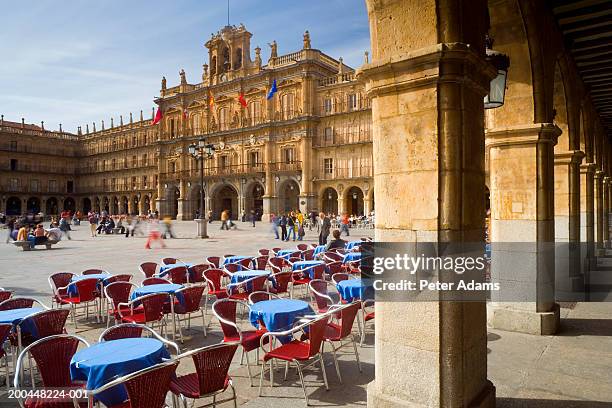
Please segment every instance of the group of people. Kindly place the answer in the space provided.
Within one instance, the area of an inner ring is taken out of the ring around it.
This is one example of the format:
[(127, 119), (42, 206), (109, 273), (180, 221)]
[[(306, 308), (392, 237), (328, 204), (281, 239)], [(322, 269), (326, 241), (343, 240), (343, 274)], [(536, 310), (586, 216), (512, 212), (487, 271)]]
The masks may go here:
[[(301, 241), (305, 235), (305, 228), (304, 230), (305, 219), (304, 215), (299, 210), (295, 211), (292, 211), (287, 214), (284, 213), (279, 215), (271, 214), (271, 221), (275, 235), (275, 239), (280, 239), (284, 241), (288, 241), (291, 239), (294, 241)], [(279, 238), (279, 228), (281, 233)]]
[(21, 217), (5, 218), (3, 220), (8, 230), (6, 242), (9, 243), (11, 239), (15, 241), (29, 241), (31, 249), (36, 245), (43, 244), (50, 240), (55, 241), (61, 240), (64, 236), (71, 240), (70, 233), (71, 229), (70, 225), (73, 214), (70, 211), (66, 210), (61, 213), (59, 217), (52, 217), (48, 229), (44, 229), (42, 214), (29, 214)]

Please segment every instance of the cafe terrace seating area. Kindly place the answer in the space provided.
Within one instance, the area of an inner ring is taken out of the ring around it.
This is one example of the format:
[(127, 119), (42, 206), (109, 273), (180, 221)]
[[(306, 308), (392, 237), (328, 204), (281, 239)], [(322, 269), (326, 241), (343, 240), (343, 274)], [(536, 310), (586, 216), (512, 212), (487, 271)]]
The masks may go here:
[[(373, 287), (360, 277), (362, 258), (360, 248), (369, 238), (347, 243), (345, 248), (326, 251), (324, 246), (302, 243), (291, 249), (265, 248), (254, 254), (220, 254), (201, 258), (198, 263), (185, 262), (177, 258), (165, 258), (134, 265), (134, 274), (117, 274), (101, 269), (86, 269), (79, 273), (59, 271), (48, 277), (50, 297), (46, 299), (27, 297), (5, 290), (0, 291), (0, 334), (3, 343), (0, 350), (7, 394), (23, 408), (90, 406), (144, 408), (202, 406), (237, 406), (240, 392), (252, 393), (251, 386), (261, 395), (284, 397), (287, 387), (298, 385), (303, 390), (303, 403), (308, 406), (310, 393), (343, 386), (343, 378), (363, 370), (359, 355), (363, 347), (371, 347), (374, 317)], [(246, 368), (248, 379), (240, 388), (233, 379), (232, 361), (239, 361), (238, 368)], [(83, 326), (100, 334), (96, 341), (86, 340), (82, 335)], [(303, 380), (306, 374), (315, 373), (317, 382)], [(349, 359), (350, 364), (339, 364), (339, 355)], [(219, 341), (211, 343), (208, 336), (217, 337)], [(334, 375), (333, 384), (329, 379), (331, 369)]]

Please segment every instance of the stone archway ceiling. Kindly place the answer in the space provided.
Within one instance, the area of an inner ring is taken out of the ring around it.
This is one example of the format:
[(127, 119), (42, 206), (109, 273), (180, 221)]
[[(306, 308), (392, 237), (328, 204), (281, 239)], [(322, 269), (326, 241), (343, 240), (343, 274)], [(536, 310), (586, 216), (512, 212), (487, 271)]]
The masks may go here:
[(612, 0), (552, 0), (552, 4), (555, 17), (565, 39), (566, 44), (570, 49), (579, 72), (590, 94), (594, 104), (606, 128), (608, 134), (612, 139)]

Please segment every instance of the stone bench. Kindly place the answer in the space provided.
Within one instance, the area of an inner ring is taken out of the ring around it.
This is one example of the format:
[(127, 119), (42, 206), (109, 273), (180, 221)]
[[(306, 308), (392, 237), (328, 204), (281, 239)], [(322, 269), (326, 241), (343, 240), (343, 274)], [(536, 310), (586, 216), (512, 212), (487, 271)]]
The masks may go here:
[[(32, 249), (30, 246), (30, 242), (28, 241), (12, 241), (12, 244), (18, 247), (20, 247), (24, 251), (28, 251)], [(41, 246), (45, 245), (46, 249), (51, 249), (53, 245), (57, 244), (60, 241), (56, 240), (47, 240), (46, 242), (35, 245), (37, 246)]]

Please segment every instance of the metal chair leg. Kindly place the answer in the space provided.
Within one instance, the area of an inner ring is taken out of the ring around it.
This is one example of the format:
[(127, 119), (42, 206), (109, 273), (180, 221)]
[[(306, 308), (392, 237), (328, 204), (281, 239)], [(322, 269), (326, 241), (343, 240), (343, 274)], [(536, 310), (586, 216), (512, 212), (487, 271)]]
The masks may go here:
[(250, 363), (248, 353), (247, 351), (243, 351), (243, 354), (246, 358), (246, 362), (249, 376), (250, 382), (250, 386), (253, 387), (253, 382)]
[(296, 360), (295, 362), (297, 366), (298, 372), (300, 379), (301, 383), (305, 398), (306, 403), (307, 407), (309, 404), (308, 397), (305, 386), (302, 370), (300, 365)]
[(329, 390), (329, 387), (326, 372), (323, 359), (322, 357), (322, 353), (319, 353), (319, 359), (322, 370), (326, 390)]
[(207, 337), (207, 332), (205, 316), (204, 312), (200, 308), (202, 319), (203, 327), (204, 337)]
[(261, 370), (260, 375), (259, 387), (258, 396), (261, 396), (262, 394), (262, 390), (264, 374), (265, 366), (266, 364), (262, 362)]
[(361, 365), (357, 348), (356, 341), (354, 335), (351, 336), (354, 350), (358, 367), (360, 374), (362, 371), (362, 369)]
[(334, 362), (337, 375), (340, 383), (342, 383), (342, 380), (340, 371), (337, 358), (336, 349), (333, 343), (331, 342), (329, 342), (329, 343), (332, 348), (332, 354)]

